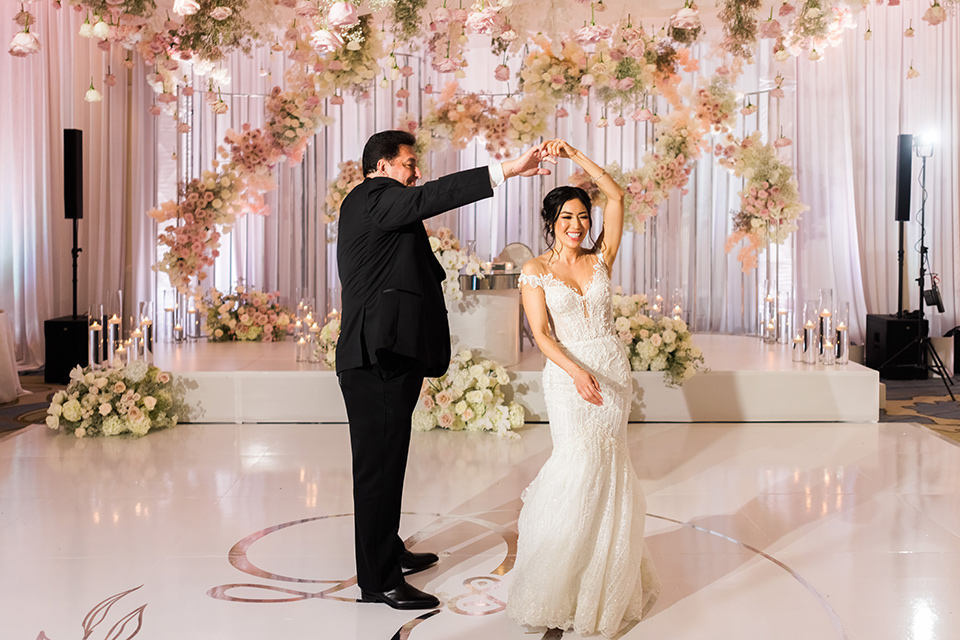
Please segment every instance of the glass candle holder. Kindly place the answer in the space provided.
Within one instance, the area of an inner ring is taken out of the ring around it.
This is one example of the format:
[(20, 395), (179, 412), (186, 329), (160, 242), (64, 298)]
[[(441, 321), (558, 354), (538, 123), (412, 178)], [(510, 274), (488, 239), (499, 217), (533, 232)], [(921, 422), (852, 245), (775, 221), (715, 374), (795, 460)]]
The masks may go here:
[(829, 288), (820, 289), (817, 309), (819, 318), (830, 318), (825, 322), (821, 321), (819, 324), (819, 343), (818, 347), (821, 354), (823, 350), (823, 342), (828, 339), (832, 341), (832, 317), (834, 309), (834, 305), (833, 290)]
[(142, 333), (142, 347), (143, 357), (147, 364), (153, 364), (154, 341), (155, 337), (154, 332), (154, 302), (139, 302), (139, 326)]
[(311, 363), (319, 363), (320, 359), (317, 350), (318, 339), (321, 327), (315, 322), (309, 326), (307, 345), (307, 361)]
[(802, 363), (804, 355), (804, 337), (802, 333), (799, 333), (792, 337), (792, 362), (797, 363)]
[(777, 313), (777, 334), (776, 338), (778, 343), (787, 344), (790, 342), (792, 329), (790, 321), (791, 299), (790, 293), (782, 291), (778, 294)]
[(199, 339), (201, 336), (201, 327), (199, 298), (195, 296), (191, 296), (187, 298), (186, 307), (186, 324), (185, 328), (187, 337), (191, 339)]
[(835, 347), (833, 331), (833, 311), (827, 308), (823, 308), (819, 313), (819, 329), (820, 351), (821, 358), (824, 359), (828, 356), (828, 351), (830, 351), (829, 358), (832, 365), (835, 358), (835, 353), (831, 352)]
[(826, 366), (833, 366), (836, 362), (836, 344), (828, 337), (823, 340), (823, 352), (820, 359), (822, 364)]
[(850, 352), (849, 337), (849, 302), (841, 302), (837, 304), (836, 321), (836, 363), (840, 365), (848, 364)]
[(103, 367), (104, 357), (103, 343), (104, 339), (103, 314), (103, 304), (95, 304), (90, 306), (87, 317), (88, 323), (88, 363), (92, 370), (98, 370)]
[(164, 337), (167, 342), (173, 342), (177, 340), (175, 330), (178, 323), (179, 299), (177, 290), (163, 290), (162, 294), (164, 317)]

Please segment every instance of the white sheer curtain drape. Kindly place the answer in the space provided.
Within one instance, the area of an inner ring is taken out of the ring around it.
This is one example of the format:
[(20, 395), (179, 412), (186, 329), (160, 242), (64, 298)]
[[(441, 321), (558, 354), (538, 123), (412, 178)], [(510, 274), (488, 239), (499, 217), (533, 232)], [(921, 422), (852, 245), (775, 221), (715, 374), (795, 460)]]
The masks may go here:
[[(152, 297), (153, 279), (149, 266), (155, 245), (155, 225), (142, 214), (154, 203), (153, 118), (146, 113), (152, 98), (141, 66), (129, 71), (122, 66), (126, 51), (103, 51), (77, 34), (83, 15), (65, 8), (58, 10), (50, 2), (30, 5), (38, 21), (34, 29), (42, 39), (42, 52), (22, 58), (0, 55), (0, 76), (6, 89), (0, 96), (0, 175), (0, 306), (12, 316), (16, 336), (18, 365), (23, 369), (39, 367), (44, 361), (43, 321), (72, 313), (72, 223), (64, 219), (62, 129), (71, 128), (83, 130), (84, 218), (79, 222), (78, 313), (85, 313), (90, 303), (106, 299), (107, 291), (124, 289), (126, 314), (135, 313), (134, 301)], [(83, 98), (91, 79), (104, 96), (103, 102), (87, 103)], [(104, 86), (104, 77), (110, 70), (119, 80), (114, 87)]]

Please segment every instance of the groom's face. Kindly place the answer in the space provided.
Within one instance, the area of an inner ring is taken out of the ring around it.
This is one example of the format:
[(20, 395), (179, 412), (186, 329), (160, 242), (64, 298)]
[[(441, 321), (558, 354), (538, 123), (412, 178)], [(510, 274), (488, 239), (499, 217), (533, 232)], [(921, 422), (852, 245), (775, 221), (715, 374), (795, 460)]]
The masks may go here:
[(399, 150), (399, 154), (392, 161), (382, 161), (383, 163), (381, 171), (388, 177), (395, 179), (405, 186), (415, 186), (421, 175), (418, 165), (418, 159), (413, 147), (406, 145), (400, 145)]

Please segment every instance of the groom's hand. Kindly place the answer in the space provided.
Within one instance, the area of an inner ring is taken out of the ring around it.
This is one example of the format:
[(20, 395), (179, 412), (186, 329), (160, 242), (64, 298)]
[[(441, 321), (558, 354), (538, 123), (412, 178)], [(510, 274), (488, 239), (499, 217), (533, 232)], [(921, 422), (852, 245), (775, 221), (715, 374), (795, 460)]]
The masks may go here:
[(557, 164), (557, 159), (547, 154), (545, 147), (545, 142), (529, 149), (518, 158), (514, 160), (505, 161), (500, 165), (506, 178), (518, 175), (528, 177), (539, 175), (550, 175), (551, 171), (547, 168), (539, 166), (544, 161)]

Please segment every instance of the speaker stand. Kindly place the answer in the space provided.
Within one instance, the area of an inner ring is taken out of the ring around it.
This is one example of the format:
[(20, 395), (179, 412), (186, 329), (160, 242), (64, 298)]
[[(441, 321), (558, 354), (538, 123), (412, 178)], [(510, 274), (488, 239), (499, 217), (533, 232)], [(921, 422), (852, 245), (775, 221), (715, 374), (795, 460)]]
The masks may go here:
[[(881, 367), (885, 367), (911, 348), (917, 348), (921, 359), (919, 364), (915, 365), (918, 369), (923, 368), (936, 374), (941, 378), (948, 393), (953, 401), (957, 400), (950, 386), (953, 382), (952, 377), (948, 375), (942, 360), (934, 347), (930, 338), (926, 336), (921, 336), (914, 339), (886, 361)], [(932, 361), (934, 364), (925, 364)]]
[(79, 317), (78, 312), (78, 258), (82, 250), (79, 246), (78, 237), (78, 225), (79, 221), (75, 216), (72, 221), (73, 223), (73, 246), (71, 251), (73, 276), (72, 285), (72, 317), (75, 319)]

